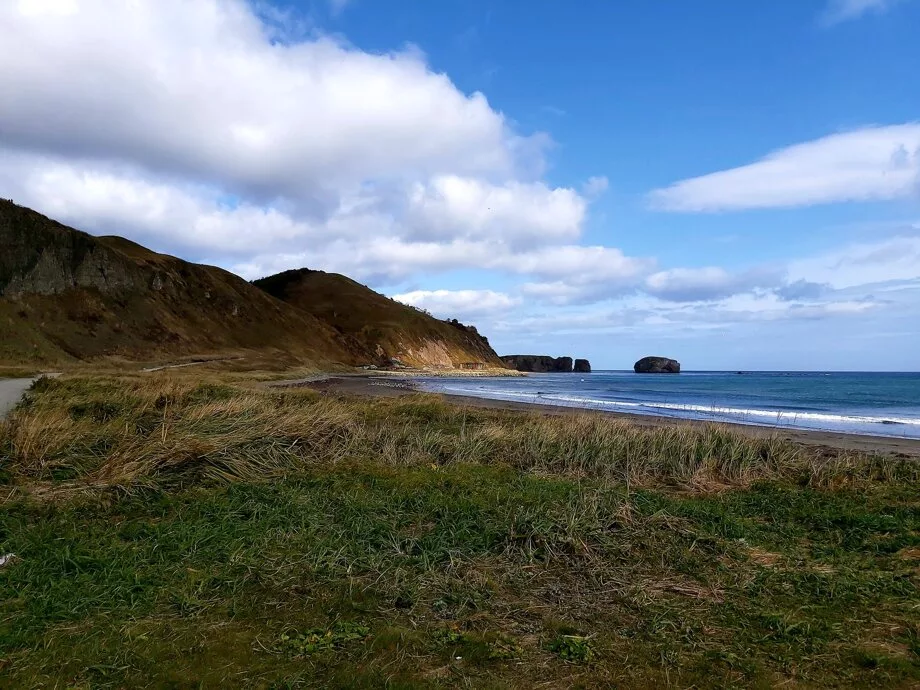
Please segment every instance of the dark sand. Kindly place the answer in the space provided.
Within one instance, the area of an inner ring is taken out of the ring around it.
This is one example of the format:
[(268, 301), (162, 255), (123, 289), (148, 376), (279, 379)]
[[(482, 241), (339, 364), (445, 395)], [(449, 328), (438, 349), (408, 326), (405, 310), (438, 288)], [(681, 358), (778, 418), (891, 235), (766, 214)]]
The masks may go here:
[[(920, 457), (920, 440), (860, 435), (826, 431), (794, 430), (782, 428), (736, 424), (726, 424), (739, 432), (755, 437), (779, 437), (795, 442), (825, 449), (853, 451), (903, 457)], [(365, 376), (336, 376), (308, 380), (280, 382), (270, 385), (285, 387), (306, 387), (331, 394), (391, 397), (413, 394), (418, 392), (409, 378), (372, 378)], [(551, 415), (590, 414), (610, 415), (643, 426), (681, 425), (698, 426), (709, 422), (605, 411), (576, 409), (568, 407), (532, 404), (456, 395), (441, 395), (444, 399), (456, 404), (471, 407), (539, 413)]]

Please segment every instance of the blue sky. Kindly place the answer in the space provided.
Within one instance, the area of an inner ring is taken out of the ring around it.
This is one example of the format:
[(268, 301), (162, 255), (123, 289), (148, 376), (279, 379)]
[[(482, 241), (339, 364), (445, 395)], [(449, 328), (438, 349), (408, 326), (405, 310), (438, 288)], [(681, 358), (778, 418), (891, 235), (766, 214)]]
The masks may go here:
[(343, 272), (407, 303), (475, 323), (500, 351), (589, 357), (597, 368), (625, 368), (645, 353), (674, 356), (688, 369), (920, 370), (920, 92), (918, 88), (920, 0), (816, 0), (812, 2), (576, 3), (344, 0), (277, 3), (224, 0), (108, 2), (101, 0), (20, 0), (0, 8), (0, 83), (6, 97), (0, 105), (0, 193), (90, 232), (122, 234), (164, 252), (220, 265), (250, 278), (301, 265)]

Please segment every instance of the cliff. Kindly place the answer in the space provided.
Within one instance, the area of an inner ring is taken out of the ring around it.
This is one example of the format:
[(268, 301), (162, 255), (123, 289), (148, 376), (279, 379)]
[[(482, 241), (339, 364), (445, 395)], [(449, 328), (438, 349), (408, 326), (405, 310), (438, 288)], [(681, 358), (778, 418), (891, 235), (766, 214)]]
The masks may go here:
[(299, 268), (255, 281), (254, 285), (271, 295), (311, 315), (329, 325), (340, 335), (352, 359), (363, 364), (387, 365), (394, 359), (409, 366), (443, 368), (462, 368), (472, 365), (500, 368), (505, 367), (485, 338), (472, 326), (467, 326), (455, 320), (443, 321), (419, 310), (392, 300), (343, 275)]

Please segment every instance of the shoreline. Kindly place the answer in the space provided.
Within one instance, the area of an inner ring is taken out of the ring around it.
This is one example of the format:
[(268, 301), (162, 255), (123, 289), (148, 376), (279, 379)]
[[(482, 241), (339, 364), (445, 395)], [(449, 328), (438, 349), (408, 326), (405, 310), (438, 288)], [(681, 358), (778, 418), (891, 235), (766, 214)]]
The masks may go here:
[[(694, 426), (718, 424), (755, 438), (778, 437), (800, 444), (835, 451), (853, 451), (907, 458), (920, 458), (920, 439), (877, 436), (831, 431), (796, 429), (666, 417), (607, 410), (601, 410), (500, 400), (440, 392), (435, 393), (420, 390), (411, 382), (412, 378), (429, 376), (428, 372), (394, 377), (386, 374), (374, 380), (376, 372), (363, 372), (356, 374), (330, 374), (289, 381), (272, 382), (271, 387), (305, 387), (325, 393), (337, 395), (353, 395), (379, 397), (396, 397), (420, 393), (438, 396), (453, 404), (486, 409), (554, 415), (597, 414), (608, 416), (641, 426), (687, 425)], [(388, 382), (385, 378), (398, 378), (403, 380)]]

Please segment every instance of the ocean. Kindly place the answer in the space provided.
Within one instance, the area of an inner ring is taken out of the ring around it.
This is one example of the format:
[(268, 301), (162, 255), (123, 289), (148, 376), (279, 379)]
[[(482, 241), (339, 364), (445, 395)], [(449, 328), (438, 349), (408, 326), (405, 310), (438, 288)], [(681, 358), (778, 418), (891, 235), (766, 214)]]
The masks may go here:
[(680, 374), (641, 375), (628, 371), (597, 371), (590, 374), (533, 374), (520, 378), (424, 378), (417, 381), (423, 390), (518, 402), (626, 412), (630, 413), (786, 428), (820, 430), (880, 436), (920, 439), (920, 373), (764, 372), (684, 372)]

